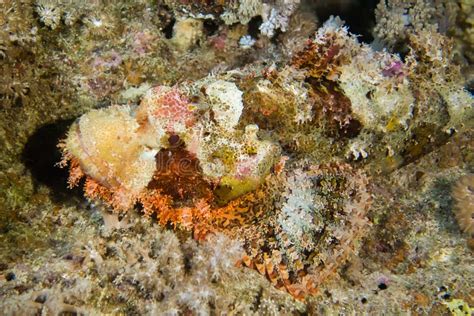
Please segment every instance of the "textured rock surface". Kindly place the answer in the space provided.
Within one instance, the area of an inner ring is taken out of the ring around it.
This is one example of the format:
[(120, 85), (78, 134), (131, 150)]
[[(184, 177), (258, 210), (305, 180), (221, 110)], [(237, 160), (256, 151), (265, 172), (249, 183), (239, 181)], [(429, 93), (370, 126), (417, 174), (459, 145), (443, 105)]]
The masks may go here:
[[(469, 216), (472, 205), (470, 182), (474, 168), (472, 73), (472, 4), (468, 1), (286, 1), (121, 1), (111, 4), (37, 0), (5, 1), (0, 12), (0, 142), (0, 310), (5, 314), (154, 314), (165, 311), (169, 314), (409, 314), (432, 315), (472, 311), (473, 260)], [(62, 141), (70, 169), (58, 168), (62, 151), (55, 146)], [(68, 189), (68, 179), (79, 189)]]

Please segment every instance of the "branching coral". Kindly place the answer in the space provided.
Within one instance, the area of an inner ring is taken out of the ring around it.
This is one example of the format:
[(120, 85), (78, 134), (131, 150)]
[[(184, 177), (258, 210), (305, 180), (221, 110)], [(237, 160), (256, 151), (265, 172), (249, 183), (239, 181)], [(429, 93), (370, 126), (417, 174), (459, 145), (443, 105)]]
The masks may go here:
[(260, 27), (261, 33), (269, 37), (273, 36), (277, 30), (286, 31), (289, 23), (290, 17), (298, 6), (300, 0), (291, 0), (289, 1), (277, 1), (277, 6), (271, 6), (266, 3), (263, 7), (263, 15), (262, 13), (263, 22)]

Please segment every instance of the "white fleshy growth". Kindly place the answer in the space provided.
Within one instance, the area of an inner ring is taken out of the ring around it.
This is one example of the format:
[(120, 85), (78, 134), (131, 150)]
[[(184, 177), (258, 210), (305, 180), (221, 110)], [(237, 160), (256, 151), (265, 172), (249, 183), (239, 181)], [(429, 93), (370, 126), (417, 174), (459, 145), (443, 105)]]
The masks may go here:
[(325, 206), (318, 200), (310, 177), (298, 168), (294, 173), (295, 174), (287, 179), (287, 187), (284, 196), (285, 200), (282, 205), (281, 212), (278, 217), (278, 222), (285, 235), (288, 237), (290, 242), (300, 250), (308, 247), (312, 242), (307, 239), (311, 232), (316, 232), (322, 230), (322, 220), (319, 210)]
[[(411, 92), (409, 83), (404, 72), (405, 65), (401, 62), (397, 56), (382, 52), (374, 52), (367, 47), (362, 47), (357, 55), (353, 57), (350, 63), (341, 67), (341, 73), (339, 79), (340, 86), (347, 96), (350, 98), (354, 115), (367, 127), (384, 131), (388, 128), (406, 128), (408, 120), (411, 118), (415, 100)], [(391, 73), (391, 65), (400, 65), (397, 73)]]
[(290, 17), (296, 9), (300, 1), (301, 0), (283, 0), (278, 2), (274, 5), (264, 4), (263, 7), (262, 14), (263, 22), (259, 28), (262, 34), (268, 37), (273, 37), (276, 30), (281, 30), (282, 32), (286, 32), (289, 23)]
[(62, 13), (58, 6), (54, 6), (54, 4), (46, 1), (38, 1), (36, 7), (36, 11), (40, 19), (40, 21), (53, 30), (60, 24), (61, 18), (61, 13)]
[(239, 41), (239, 44), (241, 48), (246, 49), (251, 48), (255, 43), (256, 42), (254, 38), (253, 38), (249, 35), (244, 35), (246, 36), (242, 36)]
[(365, 144), (358, 141), (354, 142), (350, 145), (346, 154), (346, 157), (349, 158), (353, 157), (356, 161), (360, 158), (365, 159), (368, 157), (368, 153), (366, 150), (366, 146)]
[(232, 129), (237, 125), (243, 110), (242, 91), (239, 90), (235, 83), (221, 80), (218, 80), (213, 82), (206, 87), (206, 91), (208, 98), (212, 105), (212, 109), (214, 113), (214, 117), (220, 126), (226, 129)]
[(133, 116), (133, 110), (128, 106), (112, 106), (108, 108), (92, 111), (82, 116), (78, 122), (71, 130), (66, 141), (69, 152), (80, 161), (84, 172), (101, 183), (111, 186), (121, 186), (125, 189), (124, 196), (137, 194), (147, 185), (152, 178), (156, 167), (154, 156), (155, 151), (148, 152), (137, 132), (139, 125)]

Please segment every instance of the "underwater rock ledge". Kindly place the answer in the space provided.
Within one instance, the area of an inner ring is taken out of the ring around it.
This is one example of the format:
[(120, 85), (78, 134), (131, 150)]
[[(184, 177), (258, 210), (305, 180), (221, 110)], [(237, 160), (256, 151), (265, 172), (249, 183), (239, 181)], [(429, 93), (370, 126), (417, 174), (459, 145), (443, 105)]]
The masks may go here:
[[(0, 250), (0, 315), (64, 314), (275, 315), (396, 314), (439, 315), (472, 314), (473, 298), (472, 178), (474, 155), (471, 22), (474, 5), (468, 1), (332, 1), (280, 0), (198, 1), (74, 2), (39, 0), (5, 1), (0, 12), (0, 111)], [(65, 122), (72, 122), (67, 135), (61, 135)]]

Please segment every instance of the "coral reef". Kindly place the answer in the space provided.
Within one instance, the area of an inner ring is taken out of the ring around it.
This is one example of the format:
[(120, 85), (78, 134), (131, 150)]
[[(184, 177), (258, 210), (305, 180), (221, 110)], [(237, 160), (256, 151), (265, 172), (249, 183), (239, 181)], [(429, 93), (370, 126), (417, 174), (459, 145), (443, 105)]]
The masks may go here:
[(309, 1), (305, 0), (153, 1), (80, 2), (39, 0), (3, 1), (0, 12), (0, 141), (0, 314), (150, 314), (208, 315), (221, 314), (269, 315), (398, 314), (437, 315), (471, 312), (473, 301), (472, 177), (474, 157), (472, 75), (472, 2), (464, 0)]
[(390, 46), (402, 45), (404, 40), (411, 34), (415, 34), (424, 31), (446, 33), (453, 28), (456, 21), (456, 5), (450, 1), (440, 1), (412, 0), (408, 1), (392, 0), (379, 2), (375, 11), (376, 14), (377, 24), (374, 30), (377, 39)]
[[(98, 306), (107, 306), (112, 299), (116, 304), (99, 310), (107, 313), (174, 314), (182, 312), (197, 314), (223, 313), (233, 308), (240, 313), (252, 313), (254, 297), (258, 295), (262, 301), (258, 307), (261, 311), (272, 310), (287, 313), (300, 311), (303, 307), (290, 301), (281, 305), (282, 295), (275, 290), (259, 290), (264, 280), (253, 274), (246, 273), (234, 267), (236, 261), (240, 258), (242, 249), (238, 243), (229, 239), (222, 235), (215, 235), (199, 246), (193, 239), (182, 243), (171, 231), (164, 231), (145, 220), (139, 220), (131, 214), (119, 222), (128, 222), (127, 228), (116, 229), (109, 223), (105, 222), (105, 227), (113, 232), (106, 236), (99, 231), (84, 218), (76, 219), (75, 225), (80, 225), (84, 231), (93, 231), (100, 238), (93, 240), (83, 240), (79, 235), (70, 249), (66, 249), (43, 262), (40, 269), (32, 271), (26, 266), (19, 264), (11, 269), (16, 278), (2, 287), (2, 296), (14, 295), (17, 288), (22, 287), (22, 292), (15, 301), (3, 301), (0, 306), (4, 314), (70, 313), (95, 314)], [(96, 282), (107, 284), (100, 295), (95, 294)], [(149, 233), (140, 237), (133, 230), (145, 230)], [(102, 212), (99, 207), (93, 207), (94, 212)], [(242, 287), (248, 288), (246, 292), (240, 292)], [(114, 239), (118, 233), (120, 238)], [(65, 216), (59, 215), (65, 221)], [(116, 214), (114, 221), (118, 221)]]
[[(408, 37), (412, 52), (402, 61), (397, 55), (376, 51), (368, 45), (359, 43), (338, 18), (330, 18), (300, 52), (294, 53), (290, 65), (280, 68), (261, 69), (261, 75), (250, 75), (251, 66), (240, 70), (243, 74), (237, 77), (230, 72), (171, 87), (161, 86), (150, 89), (144, 96), (137, 108), (114, 106), (85, 114), (71, 129), (64, 143), (64, 164), (71, 161), (70, 184), (75, 186), (83, 175), (87, 176), (85, 187), (86, 197), (101, 199), (118, 211), (130, 210), (138, 201), (146, 215), (156, 214), (160, 223), (191, 230), (196, 239), (205, 238), (208, 232), (220, 231), (242, 241), (246, 250), (243, 263), (267, 276), (276, 287), (285, 289), (298, 299), (316, 293), (323, 282), (357, 250), (356, 243), (363, 237), (368, 223), (366, 217), (371, 201), (364, 173), (331, 159), (339, 153), (335, 152), (324, 160), (320, 155), (313, 162), (295, 159), (288, 164), (291, 174), (281, 169), (279, 174), (270, 175), (280, 151), (277, 141), (285, 148), (299, 134), (312, 142), (311, 135), (319, 134), (320, 141), (336, 144), (345, 157), (377, 164), (388, 157), (408, 155), (410, 137), (418, 137), (417, 128), (428, 123), (435, 124), (441, 133), (463, 128), (462, 123), (472, 116), (472, 97), (459, 85), (460, 75), (456, 68), (447, 66), (452, 60), (451, 47), (445, 38), (423, 30), (415, 37)], [(325, 147), (318, 144), (299, 144), (297, 139), (295, 149), (304, 155)], [(436, 99), (444, 101), (428, 115), (422, 117), (416, 114)], [(259, 125), (263, 131), (277, 130), (275, 137), (267, 136), (270, 140), (258, 140)], [(268, 192), (269, 183), (284, 193)], [(258, 214), (263, 204), (267, 206), (265, 216)], [(436, 49), (426, 43), (437, 40)], [(415, 88), (412, 83), (423, 81)], [(373, 155), (378, 151), (386, 156)]]

